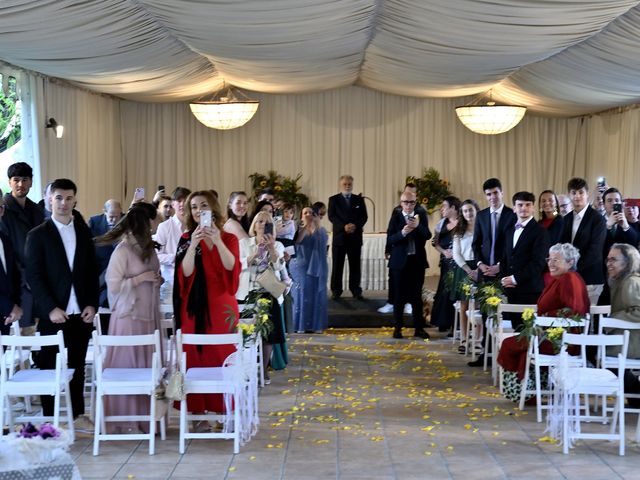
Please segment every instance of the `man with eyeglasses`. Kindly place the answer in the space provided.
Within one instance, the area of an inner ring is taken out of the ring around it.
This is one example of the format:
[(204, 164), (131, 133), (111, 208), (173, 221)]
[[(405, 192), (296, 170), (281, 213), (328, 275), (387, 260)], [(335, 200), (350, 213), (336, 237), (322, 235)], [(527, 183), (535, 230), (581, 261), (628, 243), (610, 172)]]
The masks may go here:
[(391, 282), (394, 294), (393, 308), (394, 322), (393, 338), (399, 339), (403, 338), (402, 333), (404, 305), (409, 302), (412, 306), (414, 336), (419, 338), (428, 339), (430, 335), (424, 330), (425, 322), (422, 305), (422, 289), (424, 282), (425, 272), (428, 267), (425, 246), (427, 240), (431, 238), (431, 233), (428, 227), (428, 218), (425, 211), (416, 212), (416, 194), (406, 191), (401, 194), (401, 211), (394, 211), (389, 222), (387, 232), (387, 243), (390, 253), (389, 265)]
[(565, 216), (571, 211), (572, 204), (570, 199), (567, 195), (563, 194), (559, 194), (557, 195), (558, 203), (558, 208), (560, 215), (564, 217)]
[(4, 195), (5, 209), (4, 215), (0, 221), (0, 230), (10, 239), (20, 271), (22, 284), (21, 303), (23, 314), (20, 320), (20, 327), (31, 327), (35, 325), (35, 320), (33, 314), (33, 297), (25, 276), (26, 261), (24, 252), (27, 234), (30, 230), (41, 224), (45, 218), (43, 209), (27, 197), (32, 186), (33, 170), (26, 162), (18, 162), (9, 166), (7, 173), (11, 192)]

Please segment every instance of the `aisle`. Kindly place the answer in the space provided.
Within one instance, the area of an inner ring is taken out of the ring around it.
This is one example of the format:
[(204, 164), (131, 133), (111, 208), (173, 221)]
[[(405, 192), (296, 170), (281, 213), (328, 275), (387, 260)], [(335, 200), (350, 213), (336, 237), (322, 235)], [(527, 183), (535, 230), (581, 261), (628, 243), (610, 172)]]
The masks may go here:
[(465, 479), (595, 479), (636, 478), (640, 463), (639, 448), (632, 440), (636, 418), (629, 416), (627, 457), (617, 457), (617, 445), (606, 442), (592, 442), (579, 446), (567, 456), (562, 455), (560, 446), (538, 440), (544, 437), (544, 424), (536, 424), (533, 410), (521, 412), (500, 397), (491, 385), (489, 374), (466, 366), (467, 358), (452, 352), (450, 340), (391, 340), (391, 329), (369, 330), (331, 330), (325, 335), (292, 335), (291, 362), (286, 372), (273, 372), (272, 382), (261, 395), (261, 426), (257, 437), (234, 457), (230, 442), (198, 441), (191, 444), (183, 457), (177, 454), (177, 431), (172, 427), (166, 442), (156, 442), (158, 454), (153, 457), (146, 456), (146, 445), (135, 442), (105, 443), (100, 457), (92, 458), (88, 440), (82, 441), (74, 448), (83, 478), (156, 478), (297, 479)]

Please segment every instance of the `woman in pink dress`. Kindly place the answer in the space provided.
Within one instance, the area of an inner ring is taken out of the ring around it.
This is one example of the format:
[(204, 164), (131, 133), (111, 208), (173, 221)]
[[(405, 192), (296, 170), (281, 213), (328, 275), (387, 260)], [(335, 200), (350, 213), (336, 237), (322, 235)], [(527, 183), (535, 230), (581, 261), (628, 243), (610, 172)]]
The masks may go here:
[[(106, 281), (111, 312), (108, 335), (137, 335), (150, 334), (160, 327), (159, 298), (159, 290), (162, 280), (159, 271), (159, 263), (151, 236), (157, 225), (157, 210), (150, 204), (136, 202), (112, 230), (98, 239), (98, 244), (113, 243), (120, 240), (111, 257), (106, 272)], [(152, 366), (152, 355), (153, 351), (152, 346), (128, 347), (108, 347), (104, 363), (104, 368), (148, 368)], [(126, 396), (106, 396), (104, 405), (105, 416), (118, 415), (149, 415), (149, 397), (145, 395), (128, 395)], [(107, 433), (148, 433), (148, 422), (107, 422)]]
[[(176, 261), (174, 289), (174, 311), (176, 315), (176, 326), (185, 333), (208, 334), (220, 334), (231, 333), (237, 331), (238, 305), (235, 295), (239, 282), (240, 267), (238, 238), (233, 234), (223, 231), (224, 220), (218, 202), (209, 191), (197, 191), (190, 194), (187, 200), (187, 232), (180, 238), (176, 255)], [(222, 365), (224, 361), (234, 350), (231, 345), (215, 345), (198, 347), (187, 344), (184, 349), (187, 355), (187, 368), (196, 367), (217, 367)], [(192, 394), (187, 396), (187, 410), (194, 413), (214, 412), (224, 413), (223, 395), (219, 394)], [(211, 225), (205, 225), (200, 221), (204, 211), (211, 212)], [(199, 432), (208, 429), (209, 425), (201, 424), (196, 427)]]

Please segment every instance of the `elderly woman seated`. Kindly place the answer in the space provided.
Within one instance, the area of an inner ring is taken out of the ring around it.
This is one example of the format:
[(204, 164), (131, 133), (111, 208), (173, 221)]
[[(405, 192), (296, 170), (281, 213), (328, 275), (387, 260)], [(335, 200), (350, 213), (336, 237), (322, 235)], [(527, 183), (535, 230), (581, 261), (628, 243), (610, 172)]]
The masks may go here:
[[(611, 293), (611, 317), (632, 322), (640, 322), (640, 254), (636, 248), (627, 244), (617, 243), (612, 245), (606, 259), (609, 286)], [(640, 358), (640, 330), (630, 330), (628, 353), (628, 358)], [(640, 393), (640, 383), (637, 377), (627, 370), (625, 374), (625, 393)], [(609, 347), (606, 355), (617, 355), (621, 347)], [(630, 406), (636, 408), (640, 407), (640, 399), (628, 399)], [(607, 334), (621, 334), (622, 330), (610, 329)]]
[[(589, 312), (590, 304), (585, 283), (581, 276), (575, 271), (580, 255), (577, 249), (569, 243), (557, 243), (550, 248), (547, 262), (551, 276), (551, 280), (546, 286), (537, 301), (538, 316), (568, 316), (579, 315), (583, 317)], [(513, 401), (518, 401), (520, 397), (520, 383), (524, 377), (527, 351), (529, 346), (528, 339), (523, 336), (514, 336), (506, 339), (502, 344), (498, 357), (498, 362), (505, 371), (505, 382), (512, 384), (511, 388), (504, 388), (505, 397)], [(553, 354), (553, 347), (550, 342), (546, 341), (540, 345), (540, 352), (544, 354)]]

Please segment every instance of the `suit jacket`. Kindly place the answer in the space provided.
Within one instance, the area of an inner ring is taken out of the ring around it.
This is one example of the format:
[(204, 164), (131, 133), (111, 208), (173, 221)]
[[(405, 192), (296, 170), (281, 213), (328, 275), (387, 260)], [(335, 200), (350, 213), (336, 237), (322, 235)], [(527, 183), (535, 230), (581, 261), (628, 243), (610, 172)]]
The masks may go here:
[(566, 243), (571, 243), (580, 251), (580, 258), (578, 262), (577, 269), (587, 285), (605, 284), (605, 276), (603, 270), (603, 256), (604, 244), (606, 236), (606, 221), (602, 215), (591, 207), (588, 207), (585, 212), (573, 242), (571, 240), (574, 215), (573, 211), (567, 214), (564, 218), (564, 224), (561, 242)]
[[(485, 208), (478, 213), (475, 224), (472, 246), (476, 263), (481, 262), (486, 265), (490, 265), (491, 239), (491, 215), (490, 208)], [(496, 232), (496, 244), (494, 250), (494, 262), (498, 263), (503, 256), (504, 250), (506, 230), (516, 223), (517, 218), (513, 210), (505, 205), (500, 216)]]
[[(363, 228), (368, 219), (366, 207), (364, 200), (360, 195), (351, 194), (350, 206), (342, 194), (339, 193), (329, 198), (328, 207), (328, 217), (333, 226), (332, 245), (341, 246), (362, 246)], [(344, 225), (351, 223), (356, 224), (356, 229), (355, 233), (347, 234), (344, 229)]]
[(4, 216), (0, 220), (0, 230), (8, 236), (12, 243), (14, 253), (19, 266), (24, 271), (25, 265), (24, 254), (26, 238), (29, 231), (39, 225), (44, 221), (44, 210), (27, 197), (25, 205), (23, 209), (13, 197), (10, 193), (6, 193), (4, 197), (6, 208)]
[(17, 263), (16, 258), (10, 239), (4, 234), (0, 232), (0, 237), (2, 241), (1, 249), (3, 247), (6, 266), (6, 271), (2, 266), (0, 261), (0, 322), (4, 323), (4, 317), (9, 315), (14, 305), (21, 305), (21, 274)]
[(74, 221), (74, 227), (76, 235), (76, 246), (73, 264), (73, 271), (70, 270), (62, 239), (53, 220), (49, 219), (29, 232), (25, 249), (26, 269), (27, 280), (31, 287), (40, 319), (48, 321), (50, 312), (56, 307), (66, 310), (73, 285), (81, 312), (86, 306), (98, 307), (98, 274), (94, 247), (90, 230), (84, 222)]
[(402, 211), (394, 211), (389, 222), (387, 232), (387, 245), (390, 251), (389, 269), (402, 269), (405, 265), (408, 258), (407, 251), (409, 244), (409, 240), (412, 239), (415, 246), (415, 255), (412, 256), (412, 261), (417, 262), (421, 267), (428, 268), (425, 246), (426, 241), (432, 236), (428, 226), (428, 217), (423, 208), (420, 212), (416, 209), (415, 213), (419, 217), (420, 221), (419, 226), (406, 236), (402, 235), (402, 230), (406, 224)]
[(549, 236), (547, 230), (537, 223), (534, 218), (527, 223), (519, 237), (517, 244), (513, 247), (513, 240), (515, 232), (515, 225), (508, 228), (505, 237), (504, 253), (500, 263), (500, 275), (504, 277), (513, 275), (517, 284), (515, 288), (505, 289), (509, 292), (518, 293), (523, 292), (540, 294), (544, 288), (543, 273), (549, 248)]
[[(104, 235), (109, 231), (109, 227), (106, 216), (103, 214), (91, 216), (88, 223), (91, 234), (95, 238)], [(108, 265), (111, 256), (115, 248), (114, 244), (113, 245), (99, 246), (95, 249), (99, 272), (101, 273), (105, 271)]]

